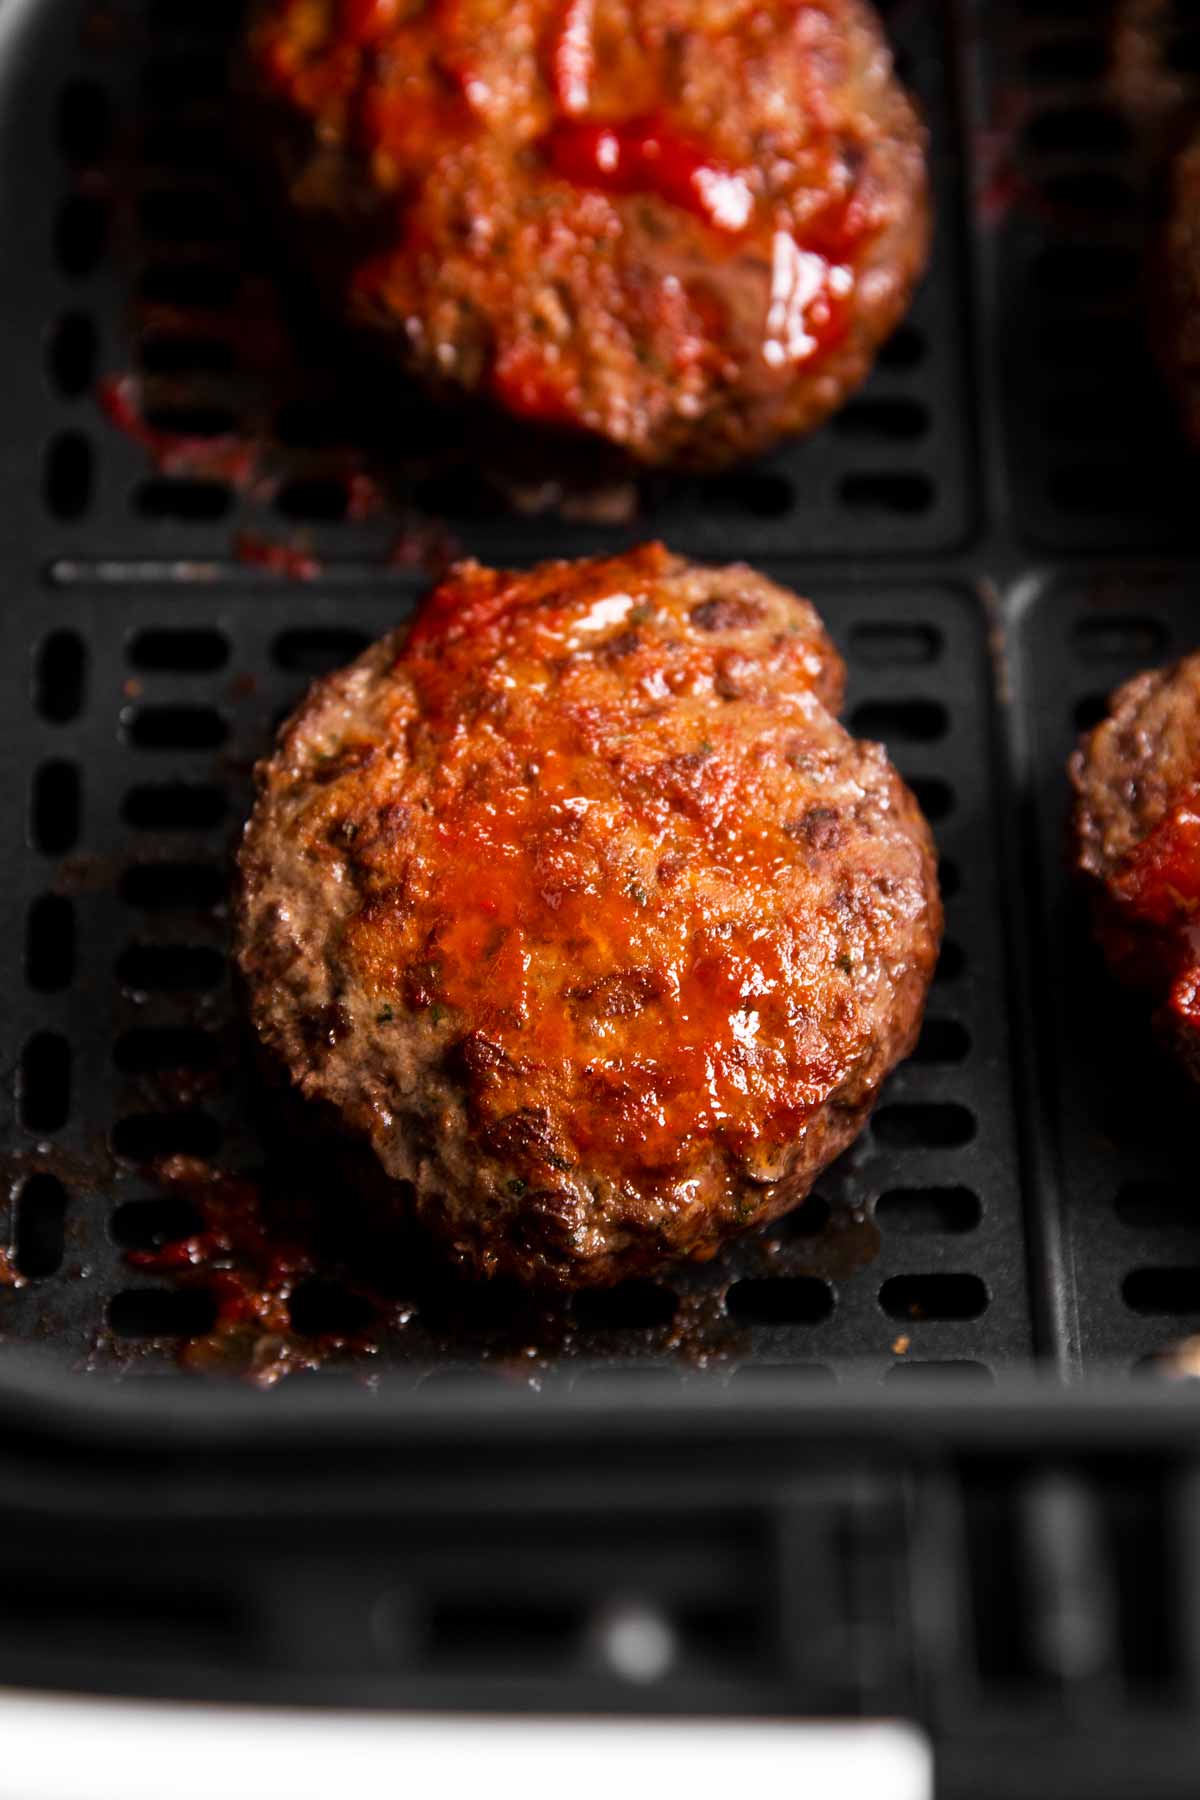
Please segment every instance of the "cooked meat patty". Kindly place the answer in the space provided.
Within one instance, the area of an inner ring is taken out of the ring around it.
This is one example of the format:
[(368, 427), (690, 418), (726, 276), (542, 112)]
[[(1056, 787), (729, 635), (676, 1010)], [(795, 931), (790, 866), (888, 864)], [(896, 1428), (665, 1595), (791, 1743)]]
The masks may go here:
[(853, 740), (834, 719), (844, 671), (811, 606), (744, 567), (696, 568), (652, 544), (621, 558), (544, 565), (524, 574), (458, 565), (407, 625), (313, 688), (258, 771), (258, 800), (240, 853), (239, 954), (255, 1028), (304, 1094), (325, 1100), (373, 1145), (381, 1164), (464, 1269), (566, 1287), (610, 1281), (683, 1255), (706, 1257), (729, 1235), (788, 1210), (862, 1127), (886, 1073), (913, 1046), (936, 956), (942, 922), (930, 832), (881, 747)]
[(877, 18), (860, 0), (323, 0), (259, 0), (249, 30), (245, 68), (311, 260), (337, 307), (394, 346), (408, 367), (444, 391), (479, 395), (540, 426), (601, 440), (643, 463), (714, 466), (820, 423), (866, 375), (876, 350), (901, 316), (926, 258), (929, 228), (923, 126), (897, 81)]
[(1177, 157), (1172, 174), (1171, 207), (1166, 239), (1165, 300), (1161, 332), (1162, 348), (1179, 398), (1185, 431), (1200, 445), (1200, 134)]
[(1139, 675), (1114, 694), (1108, 718), (1084, 738), (1070, 765), (1076, 793), (1075, 822), (1078, 866), (1093, 885), (1098, 936), (1112, 967), (1125, 982), (1149, 989), (1159, 1002), (1158, 1023), (1195, 1076), (1200, 1080), (1200, 935), (1194, 922), (1200, 903), (1200, 652), (1167, 669)]

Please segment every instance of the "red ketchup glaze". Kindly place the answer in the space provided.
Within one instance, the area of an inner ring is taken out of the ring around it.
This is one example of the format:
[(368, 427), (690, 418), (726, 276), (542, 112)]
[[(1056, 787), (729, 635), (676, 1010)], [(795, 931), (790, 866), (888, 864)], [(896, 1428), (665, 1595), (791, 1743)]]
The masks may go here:
[[(820, 1025), (837, 953), (835, 920), (789, 905), (779, 884), (796, 865), (796, 846), (784, 827), (792, 776), (779, 745), (749, 759), (723, 744), (717, 719), (691, 728), (646, 720), (645, 691), (711, 689), (717, 647), (676, 639), (667, 625), (639, 641), (618, 681), (589, 652), (607, 631), (645, 632), (662, 551), (652, 548), (580, 575), (560, 566), (527, 578), (459, 568), (421, 613), (397, 661), (420, 699), (420, 724), (402, 726), (429, 783), (429, 801), (395, 787), (395, 765), (385, 756), (364, 761), (338, 794), (338, 813), (355, 818), (365, 901), (347, 935), (350, 952), (384, 1011), (454, 1011), (456, 1030), (481, 1037), (490, 1072), (476, 1099), (485, 1128), (548, 1106), (570, 1134), (560, 1153), (619, 1171), (627, 1159), (664, 1175), (685, 1165), (705, 1137), (737, 1150), (788, 1143), (842, 1075), (852, 1029), (831, 1046)], [(804, 646), (797, 644), (796, 688), (805, 686)], [(370, 820), (401, 820), (370, 838)]]
[(835, 347), (843, 339), (850, 324), (855, 284), (854, 271), (844, 262), (832, 260), (829, 256), (786, 231), (776, 231), (772, 237), (770, 298), (766, 317), (762, 354), (769, 367), (780, 370), (794, 368)]
[(1152, 831), (1128, 854), (1113, 881), (1113, 894), (1135, 917), (1155, 925), (1187, 923), (1200, 905), (1200, 786), (1178, 796)]
[(192, 476), (227, 482), (243, 490), (260, 479), (260, 445), (232, 433), (214, 437), (191, 436), (164, 431), (152, 425), (145, 416), (142, 383), (134, 374), (102, 377), (97, 383), (94, 397), (109, 423), (140, 447), (164, 474)]
[(550, 83), (558, 109), (563, 115), (572, 116), (585, 112), (589, 104), (595, 57), (592, 35), (594, 15), (594, 0), (566, 0), (551, 47), (549, 62)]
[(656, 114), (616, 122), (566, 118), (557, 120), (543, 140), (543, 152), (554, 171), (568, 181), (619, 195), (652, 193), (695, 215), (718, 230), (741, 234), (752, 220), (755, 196), (745, 176), (714, 157), (704, 145), (678, 132)]
[(399, 15), (399, 0), (341, 0), (340, 25), (343, 35), (356, 44), (371, 44), (379, 41), (397, 22)]
[(1191, 1029), (1200, 1029), (1200, 950), (1192, 943), (1191, 926), (1200, 923), (1200, 785), (1179, 794), (1149, 835), (1128, 854), (1110, 886), (1113, 897), (1129, 916), (1164, 933), (1162, 952), (1163, 973), (1170, 985), (1168, 1009)]

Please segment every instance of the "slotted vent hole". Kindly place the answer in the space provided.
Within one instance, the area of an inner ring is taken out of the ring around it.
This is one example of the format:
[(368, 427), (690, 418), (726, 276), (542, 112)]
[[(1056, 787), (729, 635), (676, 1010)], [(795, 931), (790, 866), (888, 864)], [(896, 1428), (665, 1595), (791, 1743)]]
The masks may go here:
[(1109, 224), (1134, 210), (1135, 194), (1129, 183), (1116, 172), (1094, 169), (1069, 171), (1046, 179), (1039, 185), (1049, 207), (1064, 212), (1102, 219)]
[[(147, 333), (139, 342), (139, 360), (144, 371), (150, 375), (226, 374), (231, 372), (238, 366), (234, 347), (224, 339), (198, 333)], [(176, 297), (164, 303), (174, 306), (185, 304)], [(202, 303), (193, 297), (192, 304), (199, 308)]]
[(527, 1303), (528, 1295), (513, 1281), (499, 1279), (482, 1284), (448, 1283), (443, 1287), (431, 1286), (422, 1296), (421, 1312), (424, 1323), (432, 1330), (455, 1336), (464, 1333), (485, 1333), (496, 1330), (511, 1330), (515, 1319), (520, 1317)]
[(137, 1338), (202, 1336), (213, 1328), (216, 1317), (216, 1304), (212, 1296), (198, 1289), (147, 1289), (121, 1291), (113, 1296), (108, 1308), (108, 1324), (116, 1336)]
[(54, 259), (64, 274), (74, 279), (82, 279), (93, 273), (103, 259), (107, 245), (109, 221), (107, 206), (96, 194), (77, 193), (68, 197), (58, 209), (54, 230)]
[(80, 168), (103, 161), (111, 142), (113, 121), (111, 104), (103, 89), (85, 78), (66, 83), (59, 97), (56, 125), (56, 134), (59, 150), (66, 160)]
[(43, 1279), (56, 1273), (62, 1265), (65, 1251), (65, 1229), (69, 1197), (62, 1183), (52, 1173), (40, 1172), (27, 1178), (22, 1185), (17, 1198), (14, 1240), (14, 1261), (19, 1272), (29, 1280)]
[(1135, 1314), (1188, 1315), (1200, 1313), (1200, 1267), (1188, 1266), (1146, 1267), (1133, 1270), (1123, 1279), (1122, 1292), (1126, 1304)]
[(169, 114), (214, 98), (223, 103), (226, 89), (226, 58), (222, 55), (200, 51), (194, 48), (185, 53), (165, 53), (147, 60), (142, 72), (142, 89), (147, 108)]
[(152, 519), (174, 519), (186, 522), (213, 522), (226, 516), (232, 508), (232, 493), (226, 484), (209, 480), (156, 479), (139, 484), (134, 491), (134, 506), (145, 517)]
[(962, 976), (966, 966), (965, 952), (960, 944), (952, 939), (945, 939), (942, 944), (938, 962), (934, 974), (935, 985), (942, 986), (953, 984)]
[(147, 19), (150, 32), (155, 35), (169, 34), (172, 38), (182, 33), (211, 36), (223, 41), (231, 30), (240, 23), (244, 15), (244, 0), (149, 0)]
[(29, 986), (40, 993), (65, 990), (73, 979), (76, 963), (76, 936), (74, 908), (70, 900), (58, 895), (46, 894), (37, 898), (30, 907), (27, 920), (25, 970)]
[(975, 1115), (966, 1107), (956, 1103), (894, 1103), (880, 1108), (873, 1117), (871, 1128), (879, 1145), (894, 1150), (955, 1148), (969, 1143), (976, 1135)]
[(203, 946), (180, 944), (141, 944), (131, 946), (122, 953), (117, 964), (118, 979), (123, 988), (132, 992), (179, 993), (216, 988), (224, 980), (225, 960), (217, 950)]
[(94, 323), (88, 315), (76, 311), (63, 315), (58, 321), (49, 340), (47, 358), (51, 379), (60, 394), (68, 398), (76, 398), (90, 390), (95, 380), (98, 350), (98, 339)]
[(348, 491), (344, 481), (313, 479), (291, 481), (281, 488), (276, 500), (277, 510), (286, 517), (296, 520), (324, 522), (340, 522), (346, 518), (349, 505)]
[(43, 491), (46, 506), (54, 517), (65, 522), (77, 520), (88, 510), (93, 491), (94, 461), (90, 440), (81, 432), (73, 430), (58, 434), (50, 440), (45, 457)]
[(669, 1325), (674, 1317), (677, 1304), (676, 1296), (667, 1288), (651, 1282), (628, 1281), (610, 1289), (599, 1289), (578, 1295), (575, 1302), (575, 1316), (585, 1329), (603, 1331), (649, 1330)]
[(947, 1381), (973, 1385), (993, 1385), (995, 1378), (993, 1372), (986, 1364), (970, 1359), (944, 1359), (938, 1360), (899, 1361), (886, 1370), (884, 1379), (890, 1383), (898, 1381), (903, 1383)]
[(912, 1060), (922, 1065), (948, 1065), (964, 1061), (970, 1052), (970, 1036), (966, 1027), (957, 1020), (926, 1018)]
[(317, 1337), (323, 1336), (348, 1337), (359, 1334), (369, 1326), (375, 1316), (375, 1310), (368, 1300), (333, 1282), (311, 1279), (298, 1287), (289, 1302), (289, 1316), (293, 1329), (301, 1335)]
[(190, 1027), (145, 1027), (126, 1032), (117, 1038), (113, 1051), (114, 1062), (123, 1073), (137, 1074), (179, 1069), (212, 1069), (219, 1059), (219, 1041), (212, 1033)]
[(760, 1362), (748, 1363), (734, 1369), (730, 1377), (730, 1385), (742, 1386), (766, 1382), (780, 1385), (813, 1385), (822, 1386), (834, 1383), (837, 1379), (835, 1370), (827, 1364), (808, 1360), (797, 1360), (784, 1363), (766, 1364)]
[(34, 847), (43, 855), (54, 856), (64, 854), (75, 846), (80, 834), (81, 796), (79, 772), (74, 764), (60, 760), (53, 760), (39, 765), (34, 778), (31, 811), (31, 835)]
[(221, 1140), (220, 1126), (213, 1117), (196, 1109), (182, 1109), (168, 1112), (150, 1112), (125, 1116), (115, 1122), (112, 1132), (112, 1147), (116, 1155), (134, 1164), (142, 1164), (174, 1155), (186, 1155), (204, 1158), (217, 1154)]
[(1073, 160), (1098, 157), (1121, 157), (1130, 147), (1129, 129), (1118, 112), (1092, 105), (1041, 110), (1031, 120), (1024, 133), (1024, 146), (1033, 157), (1067, 156)]
[(214, 671), (226, 666), (230, 656), (230, 647), (227, 638), (220, 631), (205, 629), (173, 629), (158, 628), (139, 631), (128, 645), (128, 659), (134, 666), (145, 671), (197, 673)]
[(122, 876), (120, 888), (122, 898), (130, 905), (150, 910), (177, 909), (206, 912), (220, 905), (224, 898), (224, 882), (221, 870), (209, 862), (164, 862), (134, 864)]
[(1081, 303), (1110, 303), (1125, 296), (1136, 280), (1138, 272), (1136, 258), (1129, 253), (1107, 246), (1073, 244), (1051, 246), (1041, 253), (1034, 266), (1034, 280), (1049, 298), (1069, 301), (1074, 305)]
[(67, 723), (77, 717), (82, 708), (85, 690), (87, 658), (84, 642), (77, 632), (65, 629), (52, 631), (42, 642), (35, 665), (34, 703), (42, 717), (53, 723)]
[(1128, 662), (1156, 659), (1166, 654), (1169, 642), (1168, 629), (1159, 621), (1150, 617), (1126, 616), (1081, 617), (1075, 621), (1072, 630), (1072, 642), (1077, 653), (1086, 660)]
[(417, 509), (433, 517), (452, 515), (460, 519), (484, 520), (504, 516), (507, 509), (496, 489), (481, 472), (468, 469), (457, 469), (451, 474), (437, 474), (421, 480), (416, 486), (414, 496)]
[(169, 188), (144, 192), (140, 202), (140, 219), (142, 231), (147, 238), (162, 241), (204, 242), (226, 238), (230, 235), (231, 223), (223, 196), (216, 190), (203, 187), (190, 188), (176, 183)]
[(869, 701), (856, 708), (851, 716), (850, 727), (854, 734), (887, 742), (922, 743), (935, 741), (946, 735), (949, 728), (949, 713), (941, 702), (919, 699)]
[(203, 1221), (195, 1206), (179, 1196), (161, 1196), (143, 1200), (129, 1201), (116, 1208), (111, 1218), (111, 1232), (114, 1240), (122, 1249), (151, 1250), (197, 1235), (203, 1229)]
[(915, 1236), (965, 1233), (976, 1228), (981, 1218), (981, 1204), (976, 1194), (964, 1186), (893, 1188), (880, 1196), (875, 1206), (875, 1220), (889, 1234)]
[(202, 121), (164, 116), (148, 120), (141, 141), (142, 161), (148, 165), (163, 164), (178, 169), (204, 174), (220, 167), (226, 155), (226, 139), (220, 128)]
[(884, 1282), (879, 1293), (880, 1305), (887, 1315), (897, 1320), (916, 1321), (965, 1321), (980, 1317), (986, 1310), (990, 1300), (983, 1280), (974, 1274), (938, 1272), (895, 1276)]
[(852, 513), (918, 515), (929, 511), (934, 504), (936, 490), (930, 477), (920, 471), (887, 471), (854, 473), (843, 477), (838, 489), (839, 502)]
[(426, 1622), (426, 1647), (430, 1660), (437, 1665), (558, 1665), (578, 1652), (583, 1632), (583, 1615), (579, 1602), (549, 1598), (519, 1599), (497, 1596), (485, 1599), (466, 1596), (441, 1597), (431, 1604)]
[(909, 371), (918, 366), (925, 358), (927, 351), (926, 339), (918, 328), (910, 324), (903, 324), (895, 331), (882, 348), (879, 358), (880, 367), (896, 371)]
[(955, 798), (953, 787), (941, 777), (909, 774), (906, 779), (922, 811), (931, 823), (936, 823), (946, 818), (954, 810)]
[(833, 416), (832, 425), (839, 436), (855, 440), (883, 439), (904, 442), (919, 439), (929, 431), (931, 422), (927, 408), (919, 401), (907, 399), (862, 399), (851, 403)]
[(723, 511), (746, 514), (758, 518), (777, 518), (785, 516), (795, 504), (795, 493), (791, 481), (782, 475), (759, 470), (738, 472), (706, 481), (701, 488), (701, 504), (713, 506)]
[(137, 829), (152, 831), (207, 831), (219, 825), (225, 817), (227, 802), (224, 790), (214, 785), (174, 782), (161, 784), (141, 784), (130, 789), (124, 799), (123, 814), (127, 823)]
[(814, 1276), (745, 1279), (734, 1283), (727, 1296), (726, 1310), (734, 1320), (758, 1325), (817, 1324), (830, 1317), (834, 1306), (834, 1292), (829, 1282)]
[(272, 656), (277, 665), (289, 671), (311, 676), (322, 674), (338, 668), (351, 661), (368, 645), (367, 634), (348, 628), (324, 628), (292, 629), (281, 633), (272, 644)]
[(1167, 1182), (1139, 1181), (1124, 1184), (1118, 1191), (1115, 1201), (1115, 1210), (1122, 1223), (1137, 1230), (1180, 1230), (1200, 1231), (1200, 1192)]
[(1076, 731), (1087, 731), (1092, 729), (1107, 717), (1111, 698), (1105, 693), (1095, 693), (1083, 696), (1075, 704), (1072, 714), (1073, 725)]
[(239, 414), (231, 407), (212, 405), (176, 405), (149, 406), (145, 412), (145, 422), (152, 430), (173, 438), (206, 440), (226, 437), (238, 430)]
[(1200, 28), (1193, 26), (1185, 26), (1172, 31), (1167, 42), (1167, 59), (1173, 69), (1188, 75), (1200, 74)]
[(800, 1204), (782, 1217), (772, 1228), (774, 1232), (788, 1238), (807, 1238), (819, 1235), (829, 1223), (831, 1212), (829, 1202), (820, 1194), (815, 1192), (809, 1194)]
[(133, 710), (125, 722), (124, 728), (127, 739), (136, 748), (154, 750), (204, 750), (219, 747), (228, 737), (228, 724), (217, 711), (209, 707), (179, 705), (142, 707)]
[(352, 420), (342, 414), (336, 405), (318, 405), (308, 401), (285, 401), (275, 416), (274, 433), (281, 443), (293, 448), (326, 449), (344, 444), (355, 436)]
[(1093, 82), (1103, 75), (1106, 65), (1105, 45), (1099, 36), (1072, 36), (1047, 38), (1028, 47), (1025, 59), (1026, 72), (1032, 81), (1048, 84), (1079, 83)]
[(22, 1055), (19, 1079), (19, 1108), (21, 1123), (29, 1131), (40, 1134), (57, 1132), (65, 1125), (69, 1116), (71, 1099), (71, 1065), (70, 1048), (65, 1038), (58, 1033), (43, 1031), (28, 1039)]
[[(148, 262), (140, 277), (139, 292), (144, 301), (185, 311), (207, 312), (227, 310), (234, 305), (243, 282), (243, 272), (238, 265), (213, 259), (180, 261), (163, 259)], [(139, 352), (144, 368), (152, 368), (152, 346), (164, 346), (183, 340), (183, 336), (165, 332), (148, 334), (140, 339)], [(201, 339), (204, 343), (217, 342), (224, 358), (218, 366), (223, 369), (232, 368), (235, 360), (233, 346), (221, 340)]]
[(871, 621), (855, 625), (850, 632), (850, 648), (853, 659), (865, 666), (886, 668), (898, 665), (910, 666), (927, 665), (937, 661), (943, 651), (943, 637), (939, 629), (931, 625), (880, 621)]

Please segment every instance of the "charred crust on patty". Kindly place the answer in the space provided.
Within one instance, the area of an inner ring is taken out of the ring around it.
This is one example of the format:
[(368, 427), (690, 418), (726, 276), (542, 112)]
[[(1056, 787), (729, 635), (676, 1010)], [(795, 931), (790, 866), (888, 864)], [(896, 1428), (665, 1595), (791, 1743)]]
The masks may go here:
[[(865, 379), (877, 351), (904, 313), (928, 255), (930, 219), (925, 126), (897, 78), (880, 20), (865, 0), (829, 0), (798, 7), (790, 0), (596, 0), (580, 16), (567, 0), (464, 0), (378, 8), (370, 30), (339, 0), (254, 0), (235, 76), (276, 209), (329, 306), (442, 398), (484, 407), (561, 448), (570, 440), (634, 464), (716, 468), (818, 425)], [(567, 80), (556, 44), (588, 64)]]
[[(505, 573), (462, 564), (427, 598), (412, 621), (312, 688), (257, 771), (258, 799), (238, 857), (237, 955), (253, 1024), (267, 1052), (298, 1088), (371, 1146), (402, 1210), (416, 1215), (464, 1271), (565, 1288), (611, 1282), (682, 1256), (710, 1257), (728, 1236), (787, 1211), (859, 1129), (888, 1071), (914, 1044), (941, 934), (933, 843), (915, 802), (879, 747), (854, 741), (833, 717), (845, 670), (811, 607), (747, 569), (707, 570), (647, 545), (624, 556)], [(709, 629), (696, 615), (736, 591), (750, 604), (740, 623)], [(751, 676), (723, 697), (718, 675), (731, 653)], [(639, 613), (636, 659), (605, 654)]]

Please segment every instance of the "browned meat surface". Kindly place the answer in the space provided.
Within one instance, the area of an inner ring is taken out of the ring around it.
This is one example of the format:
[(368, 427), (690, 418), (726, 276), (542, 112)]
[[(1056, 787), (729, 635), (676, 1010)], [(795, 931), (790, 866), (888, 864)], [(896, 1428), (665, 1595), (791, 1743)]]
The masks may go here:
[(1093, 888), (1098, 936), (1112, 967), (1124, 981), (1147, 989), (1157, 1002), (1159, 1027), (1200, 1079), (1200, 771), (1200, 653), (1171, 667), (1137, 676), (1114, 695), (1109, 716), (1083, 740), (1070, 765), (1077, 798), (1074, 817), (1078, 866)]
[(715, 466), (821, 422), (866, 375), (878, 347), (902, 315), (926, 257), (929, 230), (923, 128), (896, 78), (877, 18), (856, 0), (324, 0), (259, 0), (249, 29), (244, 68), (310, 258), (336, 307), (394, 347), (404, 364), (443, 392), (476, 395), (542, 428), (604, 443), (643, 463)]
[(696, 568), (653, 545), (611, 560), (547, 564), (522, 575), (461, 564), (406, 625), (312, 689), (258, 772), (258, 801), (240, 853), (239, 957), (257, 1033), (305, 1096), (330, 1103), (346, 1126), (369, 1141), (397, 1191), (467, 1269), (567, 1287), (612, 1280), (684, 1255), (707, 1257), (729, 1235), (788, 1210), (862, 1127), (886, 1074), (915, 1041), (942, 926), (930, 833), (881, 747), (852, 740), (827, 709), (839, 702), (843, 669), (810, 606), (743, 567)]

